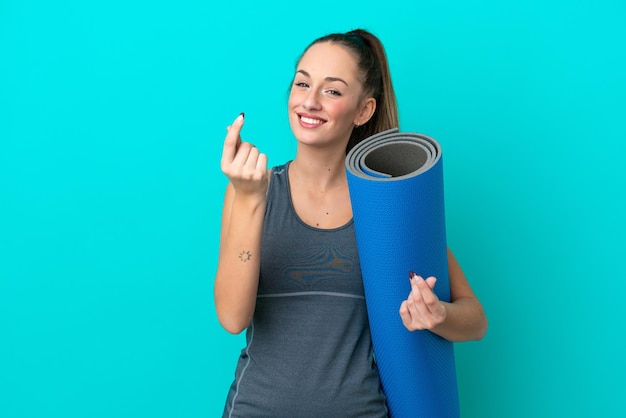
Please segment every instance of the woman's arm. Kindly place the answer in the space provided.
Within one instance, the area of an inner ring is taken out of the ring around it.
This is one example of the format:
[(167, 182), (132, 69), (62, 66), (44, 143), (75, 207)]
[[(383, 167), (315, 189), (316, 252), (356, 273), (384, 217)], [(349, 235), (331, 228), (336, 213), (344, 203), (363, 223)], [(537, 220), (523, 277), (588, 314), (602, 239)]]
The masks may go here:
[(218, 318), (222, 326), (231, 333), (240, 333), (250, 324), (255, 307), (259, 276), (261, 241), (268, 183), (267, 164), (267, 157), (250, 144), (241, 141), (239, 133), (243, 124), (243, 116), (239, 116), (228, 130), (222, 157), (222, 169), (230, 180), (225, 195), (222, 216), (218, 265), (214, 286), (214, 297)]
[(481, 303), (475, 295), (457, 260), (448, 248), (448, 265), (451, 303), (440, 301), (432, 290), (436, 283), (436, 278), (432, 277), (425, 279), (415, 275), (411, 280), (412, 291), (407, 299), (401, 304), (400, 315), (406, 328), (412, 331), (427, 329), (440, 336), (454, 342), (482, 339), (487, 329), (487, 319)]

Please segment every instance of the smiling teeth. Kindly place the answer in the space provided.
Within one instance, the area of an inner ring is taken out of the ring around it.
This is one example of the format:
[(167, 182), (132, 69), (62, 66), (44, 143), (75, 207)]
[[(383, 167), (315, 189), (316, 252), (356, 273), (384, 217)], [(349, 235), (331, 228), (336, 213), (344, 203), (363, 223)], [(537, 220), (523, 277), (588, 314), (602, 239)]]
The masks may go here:
[(323, 123), (323, 121), (318, 119), (314, 119), (302, 116), (301, 115), (301, 120), (306, 123), (309, 124), (315, 124), (319, 125)]

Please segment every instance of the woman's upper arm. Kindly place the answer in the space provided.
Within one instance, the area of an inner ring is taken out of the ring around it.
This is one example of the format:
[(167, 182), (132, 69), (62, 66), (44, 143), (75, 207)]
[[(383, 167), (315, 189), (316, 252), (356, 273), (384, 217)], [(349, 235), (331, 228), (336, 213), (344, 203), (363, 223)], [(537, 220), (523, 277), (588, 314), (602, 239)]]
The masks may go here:
[(476, 298), (475, 294), (472, 289), (460, 265), (451, 250), (447, 248), (448, 256), (448, 267), (450, 290), (451, 301), (461, 298)]

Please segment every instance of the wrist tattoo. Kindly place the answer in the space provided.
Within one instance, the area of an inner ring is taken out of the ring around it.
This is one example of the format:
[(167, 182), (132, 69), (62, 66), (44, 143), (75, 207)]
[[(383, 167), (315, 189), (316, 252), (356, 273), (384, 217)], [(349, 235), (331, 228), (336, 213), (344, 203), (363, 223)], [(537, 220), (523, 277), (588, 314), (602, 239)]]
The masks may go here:
[(242, 251), (239, 255), (239, 259), (244, 263), (250, 260), (251, 260), (252, 256), (250, 252), (246, 250), (247, 251)]

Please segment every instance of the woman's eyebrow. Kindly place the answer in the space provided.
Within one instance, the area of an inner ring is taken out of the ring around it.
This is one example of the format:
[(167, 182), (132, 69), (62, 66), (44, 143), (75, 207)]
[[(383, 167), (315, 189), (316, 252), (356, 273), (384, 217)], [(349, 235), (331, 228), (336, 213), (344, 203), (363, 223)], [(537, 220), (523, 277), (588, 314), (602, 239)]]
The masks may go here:
[[(332, 77), (328, 76), (329, 77), (325, 77), (325, 80), (331, 82), (336, 81), (344, 83), (347, 87), (348, 85), (348, 83), (344, 80), (340, 78), (336, 77)], [(305, 76), (311, 78), (310, 74), (304, 70), (300, 69), (301, 70), (297, 70), (297, 73), (300, 73)]]

